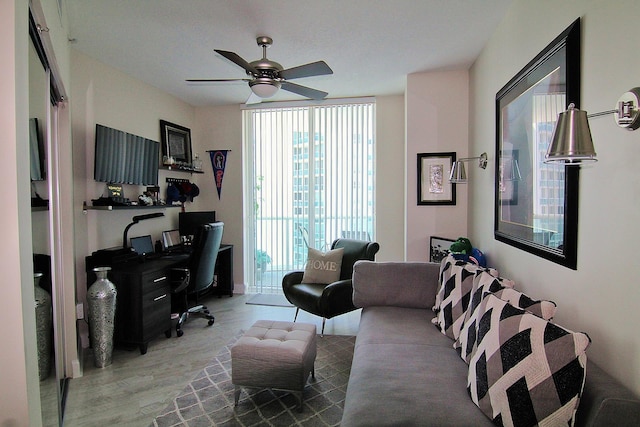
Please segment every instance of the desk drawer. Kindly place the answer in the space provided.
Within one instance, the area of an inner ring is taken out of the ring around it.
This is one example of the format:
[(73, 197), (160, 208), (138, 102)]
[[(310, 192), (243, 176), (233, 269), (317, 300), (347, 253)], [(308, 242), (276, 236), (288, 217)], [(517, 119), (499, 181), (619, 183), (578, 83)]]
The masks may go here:
[(150, 340), (162, 332), (169, 330), (171, 327), (171, 291), (167, 282), (165, 286), (158, 288), (151, 292), (145, 293), (142, 297), (142, 311), (143, 315), (142, 322), (142, 328), (143, 340)]
[(142, 277), (141, 290), (143, 295), (157, 291), (157, 290), (165, 287), (169, 287), (170, 281), (169, 270), (165, 269), (144, 274)]

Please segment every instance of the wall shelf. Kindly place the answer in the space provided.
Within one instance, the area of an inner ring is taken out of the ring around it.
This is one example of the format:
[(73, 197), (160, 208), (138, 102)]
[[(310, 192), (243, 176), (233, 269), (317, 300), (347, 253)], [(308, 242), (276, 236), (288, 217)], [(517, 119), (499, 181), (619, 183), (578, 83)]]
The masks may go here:
[(85, 202), (83, 202), (83, 212), (85, 213), (89, 210), (111, 211), (116, 210), (141, 210), (158, 209), (175, 208), (182, 207), (179, 205), (158, 205), (146, 206), (138, 205), (116, 206), (109, 205), (107, 206), (95, 206), (89, 205)]
[(160, 166), (160, 169), (173, 171), (189, 173), (204, 174), (204, 170), (197, 170), (191, 167), (181, 166)]

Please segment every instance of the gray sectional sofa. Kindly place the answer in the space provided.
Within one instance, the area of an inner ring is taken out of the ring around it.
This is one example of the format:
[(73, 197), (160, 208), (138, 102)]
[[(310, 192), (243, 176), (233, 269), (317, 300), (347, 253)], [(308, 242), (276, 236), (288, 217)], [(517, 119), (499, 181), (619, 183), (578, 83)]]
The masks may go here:
[[(468, 366), (453, 347), (453, 340), (442, 333), (431, 321), (436, 315), (432, 309), (439, 287), (440, 265), (431, 263), (381, 263), (361, 261), (354, 266), (353, 283), (353, 300), (356, 307), (363, 307), (341, 425), (345, 427), (366, 426), (490, 426), (495, 424), (473, 402), (467, 389)], [(640, 400), (608, 374), (588, 360), (586, 380), (575, 419), (576, 426), (640, 426)]]

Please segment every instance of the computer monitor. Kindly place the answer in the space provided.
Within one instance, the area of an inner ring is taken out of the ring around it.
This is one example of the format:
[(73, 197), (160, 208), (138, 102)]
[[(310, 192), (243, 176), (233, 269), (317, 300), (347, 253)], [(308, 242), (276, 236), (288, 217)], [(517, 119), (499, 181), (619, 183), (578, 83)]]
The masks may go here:
[(179, 230), (174, 230), (162, 231), (162, 243), (164, 251), (170, 250), (173, 248), (181, 246), (181, 239), (180, 235)]
[(200, 211), (196, 212), (179, 212), (179, 234), (182, 236), (194, 236), (198, 227), (205, 224), (216, 222), (216, 215), (215, 211)]
[(146, 255), (154, 253), (153, 241), (150, 235), (143, 235), (145, 236), (132, 237), (130, 240), (132, 249), (139, 255)]

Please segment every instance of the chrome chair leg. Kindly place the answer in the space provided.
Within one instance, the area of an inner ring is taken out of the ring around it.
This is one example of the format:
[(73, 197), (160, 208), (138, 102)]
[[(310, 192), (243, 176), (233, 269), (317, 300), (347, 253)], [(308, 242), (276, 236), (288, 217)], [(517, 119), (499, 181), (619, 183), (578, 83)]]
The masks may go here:
[(296, 308), (296, 310), (293, 322), (296, 322), (298, 314), (300, 309), (298, 308)]
[(324, 332), (325, 326), (326, 318), (323, 317), (322, 322), (321, 334), (319, 335), (322, 337), (324, 336)]

